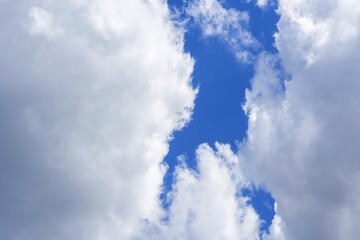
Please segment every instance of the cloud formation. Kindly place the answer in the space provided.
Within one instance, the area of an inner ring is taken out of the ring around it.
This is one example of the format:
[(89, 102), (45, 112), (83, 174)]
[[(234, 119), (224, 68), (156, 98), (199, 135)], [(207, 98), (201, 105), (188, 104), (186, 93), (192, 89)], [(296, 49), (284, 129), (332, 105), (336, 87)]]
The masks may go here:
[(264, 7), (268, 6), (269, 2), (269, 0), (256, 0), (256, 5), (261, 8), (266, 8)]
[[(358, 159), (360, 139), (359, 131), (360, 113), (358, 109), (360, 85), (359, 78), (359, 56), (360, 3), (356, 1), (330, 1), (314, 0), (284, 1), (279, 1), (279, 13), (281, 17), (278, 25), (279, 31), (276, 35), (276, 46), (279, 51), (279, 58), (264, 53), (260, 58), (252, 84), (251, 90), (247, 91), (244, 108), (249, 116), (248, 140), (241, 148), (240, 153), (244, 161), (244, 170), (252, 180), (270, 190), (278, 204), (278, 212), (286, 225), (287, 239), (356, 239), (360, 233), (359, 227), (360, 203), (358, 196), (360, 192), (360, 163)], [(284, 75), (279, 68), (279, 59), (290, 78), (283, 81)]]
[[(259, 56), (251, 89), (247, 90), (244, 108), (249, 117), (248, 137), (241, 145), (237, 157), (228, 145), (216, 144), (215, 151), (205, 144), (197, 149), (198, 169), (191, 169), (181, 162), (176, 171), (169, 212), (165, 213), (159, 201), (163, 176), (167, 168), (161, 163), (168, 150), (168, 143), (174, 131), (180, 129), (190, 120), (197, 90), (190, 86), (194, 60), (183, 50), (183, 29), (175, 27), (165, 1), (111, 0), (16, 1), (4, 0), (0, 9), (0, 117), (0, 194), (0, 235), (8, 240), (83, 239), (258, 239), (260, 234), (266, 240), (338, 239), (351, 240), (359, 236), (360, 194), (359, 130), (360, 114), (358, 108), (360, 87), (359, 80), (360, 3), (356, 0), (313, 0), (279, 1), (280, 18), (276, 40), (279, 57), (264, 53)], [(247, 13), (225, 8), (216, 0), (196, 0), (189, 5), (188, 12), (202, 29), (205, 37), (216, 36), (230, 46), (240, 60), (249, 61), (252, 57), (248, 49), (257, 44), (245, 27), (249, 20)], [(268, 234), (259, 233), (260, 219), (240, 190), (248, 184), (248, 179), (270, 190), (277, 202), (277, 210)]]
[(233, 8), (227, 9), (217, 0), (195, 0), (190, 3), (187, 9), (187, 13), (194, 18), (195, 22), (199, 25), (202, 30), (204, 37), (216, 37), (225, 42), (231, 49), (238, 60), (245, 62), (250, 62), (254, 59), (250, 50), (257, 47), (258, 43), (251, 33), (248, 29), (249, 16), (247, 12), (243, 11), (239, 11)]
[(29, 31), (31, 34), (36, 35), (43, 35), (49, 39), (53, 39), (58, 37), (62, 35), (63, 31), (60, 27), (55, 25), (53, 21), (53, 15), (47, 12), (47, 11), (40, 7), (32, 7), (29, 11), (29, 16), (31, 20), (31, 25)]
[[(180, 159), (180, 163), (175, 172), (175, 182), (173, 186), (173, 190), (169, 193), (170, 205), (167, 219), (157, 225), (157, 229), (153, 231), (153, 239), (192, 240), (199, 240), (204, 239), (215, 240), (219, 239), (230, 240), (242, 240), (259, 239), (259, 229), (261, 222), (256, 212), (249, 203), (249, 199), (241, 195), (242, 188), (246, 187), (248, 183), (242, 176), (238, 158), (231, 150), (230, 146), (217, 143), (215, 145), (216, 149), (212, 150), (207, 144), (200, 145), (196, 152), (197, 164), (197, 169), (192, 169), (186, 166), (185, 162)], [(150, 239), (150, 233), (143, 239)]]
[(72, 1), (16, 1), (6, 0), (1, 2), (0, 15), (0, 66), (1, 70), (0, 91), (0, 191), (1, 195), (0, 214), (0, 234), (2, 238), (11, 240), (74, 239), (130, 239), (139, 228), (143, 221), (160, 218), (162, 211), (158, 198), (161, 191), (162, 178), (166, 169), (161, 163), (168, 150), (168, 143), (174, 130), (180, 129), (190, 120), (196, 91), (191, 85), (191, 76), (193, 69), (193, 59), (183, 51), (183, 30), (174, 27), (165, 1), (118, 0)]

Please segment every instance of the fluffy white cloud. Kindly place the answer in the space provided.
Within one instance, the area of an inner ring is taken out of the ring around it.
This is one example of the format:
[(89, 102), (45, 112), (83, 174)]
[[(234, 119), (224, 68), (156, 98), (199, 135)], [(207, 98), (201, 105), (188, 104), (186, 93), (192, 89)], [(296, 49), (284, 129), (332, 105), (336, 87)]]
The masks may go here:
[(270, 0), (257, 0), (256, 3), (256, 5), (260, 7), (260, 8), (264, 8), (268, 5), (269, 1)]
[[(280, 58), (265, 54), (259, 58), (251, 90), (247, 90), (244, 108), (249, 116), (248, 138), (241, 147), (240, 153), (244, 170), (240, 168), (238, 157), (232, 153), (229, 146), (217, 144), (215, 152), (206, 145), (201, 145), (197, 151), (198, 167), (197, 172), (181, 165), (176, 171), (176, 177), (168, 219), (160, 221), (164, 215), (158, 199), (165, 167), (160, 164), (168, 149), (168, 142), (173, 131), (182, 127), (189, 121), (196, 92), (190, 85), (193, 62), (192, 58), (183, 52), (183, 30), (175, 28), (165, 2), (153, 0), (145, 1), (140, 0), (16, 1), (4, 0), (0, 9), (0, 131), (0, 235), (8, 240), (77, 239), (208, 239), (258, 239), (260, 222), (256, 213), (239, 191), (245, 182), (243, 174), (270, 190), (278, 203), (278, 210), (269, 233), (263, 235), (263, 239), (285, 239), (284, 224), (288, 239), (355, 239), (359, 235), (360, 195), (359, 129), (360, 113), (358, 109), (360, 86), (359, 79), (360, 3), (356, 0), (279, 0), (279, 33), (275, 36)], [(225, 8), (216, 0), (196, 0), (189, 5), (188, 11), (203, 30), (205, 36), (217, 36), (227, 43), (241, 60), (248, 61), (252, 57), (246, 49), (257, 43), (245, 29), (248, 17), (245, 13)], [(291, 75), (291, 81), (282, 82), (282, 74), (278, 68), (279, 60)]]
[[(216, 149), (214, 152), (207, 144), (200, 145), (196, 152), (197, 160), (197, 171), (188, 168), (184, 163), (181, 163), (175, 172), (175, 183), (169, 197), (171, 200), (168, 219), (164, 222), (158, 225), (158, 232), (154, 234), (154, 239), (189, 240), (199, 240), (204, 239), (215, 240), (220, 239), (229, 240), (233, 239), (242, 240), (259, 239), (259, 227), (261, 222), (253, 208), (250, 206), (246, 197), (241, 196), (241, 188), (247, 185), (247, 181), (242, 178), (241, 170), (238, 157), (232, 152), (229, 145), (224, 145), (216, 143)], [(150, 239), (148, 235), (145, 239)]]
[(260, 58), (253, 81), (251, 90), (247, 91), (245, 109), (249, 115), (248, 138), (240, 152), (244, 161), (244, 170), (256, 183), (265, 185), (272, 193), (278, 203), (278, 212), (286, 226), (288, 235), (286, 239), (356, 239), (360, 233), (359, 225), (360, 207), (359, 195), (360, 191), (360, 164), (359, 160), (360, 128), (360, 115), (358, 103), (360, 102), (360, 65), (359, 31), (360, 27), (360, 2), (355, 0), (305, 0), (287, 1), (279, 1), (279, 13), (281, 17), (278, 24), (279, 32), (276, 36), (276, 44), (284, 68), (291, 76), (291, 80), (282, 83), (277, 58), (265, 54)]
[(277, 203), (275, 203), (274, 206), (275, 211), (275, 215), (273, 218), (271, 226), (269, 228), (269, 233), (264, 233), (262, 236), (262, 240), (285, 240), (286, 238), (285, 231), (286, 227), (285, 227), (283, 222), (280, 216), (278, 215), (277, 214)]
[(247, 12), (242, 12), (232, 8), (228, 9), (224, 8), (218, 0), (195, 0), (190, 3), (187, 9), (188, 14), (194, 18), (195, 22), (199, 25), (202, 30), (204, 37), (217, 37), (227, 44), (235, 54), (236, 58), (244, 62), (252, 62), (253, 57), (249, 49), (255, 48), (258, 44), (256, 40), (253, 38), (251, 33), (246, 29), (249, 21), (249, 17)]
[(45, 239), (129, 239), (137, 231), (143, 220), (157, 219), (162, 213), (158, 198), (165, 168), (160, 164), (168, 150), (168, 142), (174, 130), (182, 128), (190, 118), (196, 93), (191, 84), (191, 75), (193, 68), (193, 59), (183, 52), (183, 30), (175, 28), (165, 2), (156, 0), (148, 1), (136, 0), (50, 1), (44, 0), (18, 1), (6, 0), (1, 2), (0, 13), (0, 157), (0, 236), (4, 239), (40, 240)]

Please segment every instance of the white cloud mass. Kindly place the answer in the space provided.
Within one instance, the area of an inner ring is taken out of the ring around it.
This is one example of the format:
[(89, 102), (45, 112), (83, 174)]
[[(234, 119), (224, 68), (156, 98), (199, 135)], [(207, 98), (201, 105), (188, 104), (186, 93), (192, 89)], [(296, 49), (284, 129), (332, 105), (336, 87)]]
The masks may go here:
[[(254, 240), (259, 239), (259, 229), (261, 222), (256, 212), (249, 203), (249, 199), (241, 195), (241, 189), (247, 186), (247, 181), (242, 178), (241, 169), (239, 163), (239, 158), (231, 150), (230, 146), (217, 143), (215, 143), (216, 151), (212, 150), (207, 144), (200, 145), (196, 152), (197, 160), (197, 171), (186, 166), (185, 163), (180, 163), (175, 172), (175, 181), (172, 192), (169, 193), (171, 201), (167, 221), (159, 223), (157, 227), (158, 231), (154, 231), (153, 239), (190, 240), (200, 240), (204, 239), (213, 240), (223, 239), (224, 240)], [(149, 235), (143, 239), (150, 239), (150, 233)]]
[(360, 2), (356, 0), (298, 0), (294, 1), (280, 0), (279, 5), (280, 20), (278, 24), (279, 31), (276, 36), (276, 46), (279, 51), (279, 56), (286, 72), (290, 74), (292, 80), (282, 83), (276, 57), (264, 54), (260, 58), (253, 81), (251, 90), (247, 91), (245, 109), (249, 116), (248, 140), (241, 147), (240, 153), (244, 161), (244, 172), (258, 184), (263, 184), (270, 190), (278, 204), (278, 212), (286, 226), (287, 239), (303, 240), (327, 239), (329, 240), (342, 239), (346, 240), (357, 239), (360, 234), (360, 199), (360, 158), (360, 113), (359, 109), (360, 93), (360, 56)]
[(183, 30), (174, 27), (166, 2), (158, 0), (105, 0), (21, 1), (3, 0), (0, 9), (0, 155), (0, 235), (2, 239), (13, 240), (84, 239), (130, 239), (139, 228), (143, 220), (157, 219), (162, 213), (159, 198), (165, 167), (160, 164), (168, 150), (168, 142), (174, 130), (182, 128), (190, 119), (196, 92), (191, 85), (191, 74), (193, 70), (193, 59), (183, 51)]
[(277, 214), (277, 204), (276, 202), (274, 207), (275, 211), (275, 214), (273, 218), (272, 222), (269, 228), (269, 232), (267, 234), (266, 232), (262, 234), (262, 240), (286, 240), (285, 231), (286, 227), (284, 225), (282, 218), (278, 215)]
[[(360, 80), (360, 2), (356, 0), (279, 0), (280, 19), (276, 36), (277, 56), (264, 53), (259, 56), (251, 89), (247, 90), (244, 108), (249, 117), (248, 138), (241, 144), (237, 157), (228, 145), (216, 144), (215, 151), (205, 144), (197, 148), (197, 170), (180, 163), (175, 172), (175, 182), (169, 196), (171, 203), (167, 213), (161, 206), (159, 196), (166, 167), (161, 163), (168, 150), (168, 144), (174, 130), (181, 129), (190, 119), (197, 90), (190, 85), (194, 61), (183, 49), (183, 29), (175, 26), (165, 0), (65, 0), (61, 1), (37, 0), (3, 0), (0, 9), (0, 191), (0, 237), (9, 240), (76, 239), (80, 240), (145, 239), (199, 240), (204, 239), (259, 239), (260, 233), (264, 240), (339, 240), (352, 240), (360, 236), (360, 147)], [(256, 42), (243, 27), (248, 21), (247, 14), (231, 9), (226, 9), (216, 0), (196, 0), (189, 4), (188, 12), (202, 28), (205, 36), (221, 37), (242, 60), (249, 60), (249, 53), (246, 49)], [(249, 180), (270, 190), (277, 203), (276, 213), (268, 234), (258, 232), (261, 221), (246, 197), (241, 196), (241, 189), (249, 184)], [(279, 68), (280, 61), (291, 79), (283, 80), (285, 75)]]

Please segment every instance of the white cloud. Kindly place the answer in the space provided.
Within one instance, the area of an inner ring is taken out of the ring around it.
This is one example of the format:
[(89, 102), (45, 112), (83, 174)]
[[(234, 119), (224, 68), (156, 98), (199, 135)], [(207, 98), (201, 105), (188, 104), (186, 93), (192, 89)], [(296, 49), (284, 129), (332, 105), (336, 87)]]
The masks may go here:
[[(0, 9), (0, 117), (0, 165), (0, 235), (7, 239), (37, 240), (48, 239), (129, 239), (133, 237), (163, 239), (258, 239), (259, 218), (243, 196), (237, 195), (245, 182), (243, 173), (257, 184), (263, 184), (271, 191), (279, 206), (268, 235), (262, 235), (266, 239), (284, 240), (284, 223), (286, 227), (287, 239), (354, 239), (359, 235), (360, 195), (359, 132), (360, 113), (358, 109), (360, 87), (359, 80), (359, 55), (360, 3), (356, 0), (299, 0), (279, 2), (280, 22), (276, 42), (280, 58), (264, 54), (259, 59), (251, 90), (247, 90), (245, 109), (249, 116), (248, 138), (239, 151), (244, 171), (229, 146), (217, 144), (215, 152), (204, 144), (197, 149), (198, 173), (184, 166), (177, 168), (168, 221), (158, 221), (164, 216), (158, 198), (165, 168), (160, 163), (168, 150), (168, 142), (173, 131), (182, 127), (189, 121), (196, 92), (190, 85), (193, 61), (183, 50), (183, 29), (174, 29), (166, 4), (162, 1), (117, 1), (113, 0), (75, 1), (16, 1), (4, 0)], [(205, 36), (217, 36), (227, 43), (241, 60), (250, 60), (246, 47), (252, 47), (255, 41), (244, 28), (248, 20), (247, 14), (225, 8), (216, 0), (199, 0), (190, 4), (189, 12), (203, 29)], [(277, 65), (279, 58), (293, 78), (283, 85)], [(149, 235), (144, 237), (139, 228), (145, 229)], [(41, 35), (53, 41), (45, 41), (36, 35)]]
[[(175, 170), (175, 181), (172, 192), (170, 193), (171, 205), (169, 211), (169, 216), (167, 221), (158, 225), (158, 232), (154, 234), (154, 239), (162, 239), (197, 240), (205, 239), (214, 240), (221, 239), (228, 240), (235, 239), (240, 240), (259, 239), (259, 231), (260, 221), (254, 209), (250, 206), (246, 197), (241, 196), (240, 189), (248, 184), (242, 177), (238, 158), (231, 150), (229, 145), (224, 145), (216, 143), (216, 151), (212, 150), (207, 144), (200, 145), (196, 152), (198, 169), (195, 171), (182, 164)], [(145, 239), (149, 239), (148, 235)]]
[(285, 227), (283, 222), (281, 218), (277, 213), (277, 203), (275, 203), (274, 206), (275, 211), (275, 215), (273, 218), (271, 226), (269, 228), (269, 233), (266, 233), (262, 235), (262, 239), (265, 240), (285, 240), (286, 238), (285, 231)]
[(268, 4), (268, 0), (257, 0), (256, 2), (257, 6), (259, 6), (261, 8), (265, 8)]
[(257, 7), (262, 8), (260, 9), (264, 9), (268, 6), (274, 3), (273, 2), (272, 0), (246, 0), (247, 3), (255, 3)]
[(53, 39), (61, 35), (62, 35), (63, 31), (60, 27), (55, 25), (53, 21), (53, 15), (42, 8), (40, 7), (32, 7), (29, 11), (29, 16), (31, 20), (31, 25), (29, 30), (31, 34), (36, 35), (43, 35), (47, 37), (49, 39)]
[(264, 184), (272, 193), (278, 204), (278, 212), (286, 226), (288, 235), (286, 239), (345, 239), (356, 239), (360, 232), (359, 227), (360, 203), (358, 198), (360, 191), (360, 165), (358, 160), (360, 139), (359, 131), (360, 113), (358, 109), (360, 86), (358, 76), (360, 75), (359, 56), (360, 2), (355, 0), (343, 1), (304, 0), (288, 1), (279, 1), (280, 20), (278, 24), (279, 32), (276, 36), (276, 45), (279, 51), (280, 59), (285, 69), (291, 76), (291, 81), (286, 81), (284, 90), (277, 64), (278, 59), (266, 54), (261, 57), (257, 66), (251, 90), (247, 91), (245, 109), (249, 115), (248, 139), (241, 148), (240, 154), (244, 160), (244, 172), (258, 184)]
[(204, 37), (217, 37), (226, 43), (234, 53), (237, 59), (246, 62), (251, 62), (253, 57), (249, 50), (257, 47), (258, 43), (252, 36), (252, 35), (247, 29), (249, 17), (247, 12), (242, 12), (232, 8), (228, 9), (224, 8), (218, 0), (197, 0), (190, 3), (187, 10), (188, 14), (194, 18), (195, 22), (199, 25), (202, 30)]
[[(39, 240), (46, 239), (129, 239), (139, 228), (143, 219), (157, 219), (162, 213), (158, 199), (165, 167), (160, 164), (168, 150), (168, 142), (173, 131), (182, 127), (189, 121), (196, 92), (191, 86), (191, 74), (193, 70), (193, 59), (183, 52), (183, 30), (174, 27), (165, 1), (120, 0), (70, 1), (16, 1), (6, 0), (1, 2), (0, 13), (0, 117), (0, 165), (0, 235), (5, 239)], [(53, 41), (43, 41), (39, 34)]]

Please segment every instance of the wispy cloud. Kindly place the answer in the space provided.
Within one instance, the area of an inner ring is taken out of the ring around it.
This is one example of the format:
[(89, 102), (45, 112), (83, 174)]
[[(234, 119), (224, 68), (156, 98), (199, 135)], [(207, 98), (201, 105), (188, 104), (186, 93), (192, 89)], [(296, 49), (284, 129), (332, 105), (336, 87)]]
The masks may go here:
[(258, 48), (258, 42), (252, 35), (248, 28), (249, 16), (247, 12), (238, 10), (231, 8), (227, 9), (217, 0), (197, 0), (190, 3), (187, 9), (188, 14), (194, 18), (195, 22), (199, 25), (202, 30), (204, 37), (216, 37), (225, 42), (230, 48), (238, 60), (249, 63), (253, 60), (252, 50)]

